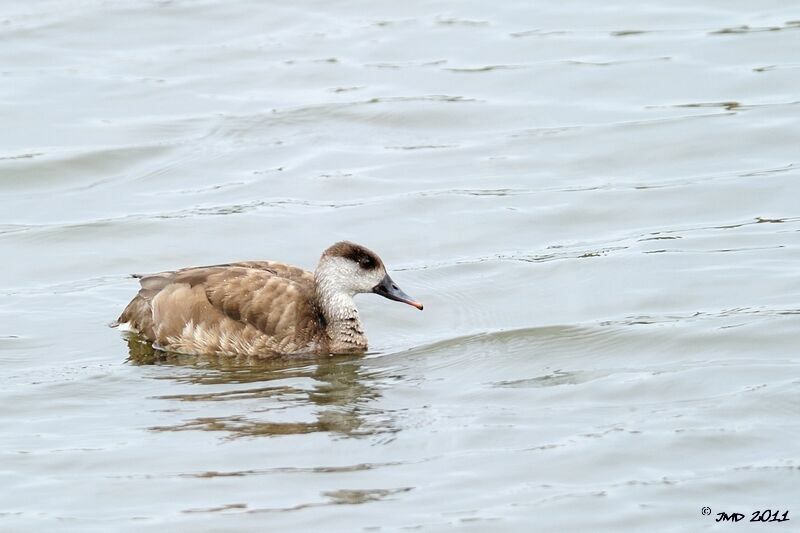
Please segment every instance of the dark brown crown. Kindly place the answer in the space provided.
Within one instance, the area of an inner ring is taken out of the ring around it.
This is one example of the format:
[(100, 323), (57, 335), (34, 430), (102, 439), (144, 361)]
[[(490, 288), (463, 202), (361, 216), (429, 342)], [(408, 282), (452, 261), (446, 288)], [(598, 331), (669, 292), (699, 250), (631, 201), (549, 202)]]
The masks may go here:
[(341, 257), (357, 263), (365, 270), (372, 270), (378, 268), (382, 265), (381, 259), (372, 251), (360, 245), (346, 241), (342, 241), (336, 243), (323, 252), (323, 256), (334, 257)]

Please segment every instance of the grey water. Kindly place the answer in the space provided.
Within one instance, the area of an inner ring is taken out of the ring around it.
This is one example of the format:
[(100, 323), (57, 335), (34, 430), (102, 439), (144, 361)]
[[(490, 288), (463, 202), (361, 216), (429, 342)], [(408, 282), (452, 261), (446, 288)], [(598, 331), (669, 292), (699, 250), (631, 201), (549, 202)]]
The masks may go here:
[[(278, 2), (203, 0), (194, 1), (6, 0), (0, 14), (0, 531), (473, 531), (792, 530), (800, 519), (800, 277), (800, 9), (785, 0), (741, 1), (331, 1)], [(297, 361), (263, 361), (157, 354), (108, 327), (138, 288), (128, 274), (251, 259), (275, 259), (313, 268), (323, 248), (342, 238), (365, 244), (381, 255), (398, 284), (425, 304), (424, 312), (366, 295), (357, 299), (372, 349), (367, 356)], [(753, 524), (752, 511), (789, 511), (789, 523)], [(740, 524), (714, 522), (719, 512), (746, 514)]]

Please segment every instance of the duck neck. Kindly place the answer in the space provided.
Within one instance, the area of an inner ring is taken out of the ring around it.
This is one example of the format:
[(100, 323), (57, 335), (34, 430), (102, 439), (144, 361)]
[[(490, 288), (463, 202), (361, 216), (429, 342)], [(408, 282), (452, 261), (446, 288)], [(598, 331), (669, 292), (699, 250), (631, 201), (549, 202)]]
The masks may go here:
[(360, 321), (358, 311), (353, 300), (353, 294), (335, 290), (329, 284), (317, 280), (316, 287), (316, 294), (320, 309), (325, 319), (326, 325), (326, 334), (328, 338), (330, 353), (364, 352), (367, 348), (367, 340)]

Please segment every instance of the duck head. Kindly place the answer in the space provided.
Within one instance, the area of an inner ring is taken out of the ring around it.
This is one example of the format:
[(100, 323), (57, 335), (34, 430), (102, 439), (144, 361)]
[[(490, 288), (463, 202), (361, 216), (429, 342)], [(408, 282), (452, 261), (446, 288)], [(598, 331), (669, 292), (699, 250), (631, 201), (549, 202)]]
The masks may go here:
[(323, 252), (315, 273), (316, 284), (325, 290), (346, 295), (350, 297), (362, 293), (375, 293), (389, 299), (405, 303), (422, 311), (423, 305), (402, 291), (387, 273), (384, 264), (377, 254), (360, 245), (345, 241), (341, 241), (331, 246)]

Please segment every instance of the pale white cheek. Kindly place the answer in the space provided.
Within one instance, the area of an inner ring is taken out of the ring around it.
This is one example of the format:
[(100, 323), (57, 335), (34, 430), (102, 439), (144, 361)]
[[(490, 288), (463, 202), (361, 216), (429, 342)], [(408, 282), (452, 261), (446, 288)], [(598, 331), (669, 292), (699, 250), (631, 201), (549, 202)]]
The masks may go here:
[(366, 271), (355, 263), (346, 259), (337, 257), (338, 258), (330, 258), (322, 268), (323, 275), (324, 280), (331, 285), (332, 290), (340, 290), (352, 294), (371, 292), (374, 287), (381, 282), (386, 272), (376, 270)]
[(369, 290), (371, 290), (377, 285), (381, 282), (385, 274), (385, 273), (381, 272), (381, 273), (372, 275), (369, 281)]
[(356, 292), (364, 293), (369, 292), (382, 280), (382, 276), (376, 276), (375, 271), (365, 271), (359, 268), (359, 271), (354, 273), (353, 280), (353, 285)]
[(123, 322), (125, 323), (120, 323), (117, 327), (118, 331), (123, 332), (131, 332), (138, 333), (138, 330), (137, 330), (132, 326), (130, 322)]

